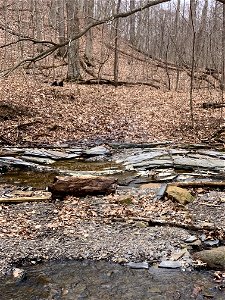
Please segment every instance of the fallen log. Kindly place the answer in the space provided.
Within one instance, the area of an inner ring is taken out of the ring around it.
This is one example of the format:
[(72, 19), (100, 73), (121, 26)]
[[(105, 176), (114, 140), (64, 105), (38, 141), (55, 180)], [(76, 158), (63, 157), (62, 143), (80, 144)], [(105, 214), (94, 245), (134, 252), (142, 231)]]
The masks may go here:
[(72, 176), (56, 176), (53, 183), (49, 187), (49, 191), (52, 192), (52, 196), (55, 200), (55, 198), (63, 198), (67, 195), (71, 195), (80, 197), (81, 196), (91, 195), (95, 195), (102, 194), (100, 195), (109, 194), (115, 192), (115, 184), (117, 180), (115, 178), (95, 176), (84, 176), (80, 177)]
[(225, 188), (225, 181), (192, 181), (190, 182), (177, 182), (169, 183), (168, 186), (186, 187), (206, 187), (221, 188)]

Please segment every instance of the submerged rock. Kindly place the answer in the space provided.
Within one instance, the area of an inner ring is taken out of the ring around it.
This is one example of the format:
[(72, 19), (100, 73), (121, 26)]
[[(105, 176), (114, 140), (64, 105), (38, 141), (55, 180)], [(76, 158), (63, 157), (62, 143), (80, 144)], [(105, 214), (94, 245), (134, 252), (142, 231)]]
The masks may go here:
[(149, 267), (148, 263), (146, 262), (130, 262), (126, 264), (127, 266), (133, 269), (148, 269)]
[(167, 261), (162, 261), (159, 265), (158, 267), (160, 268), (164, 268), (173, 269), (180, 268), (182, 266), (181, 263), (182, 262), (169, 260)]

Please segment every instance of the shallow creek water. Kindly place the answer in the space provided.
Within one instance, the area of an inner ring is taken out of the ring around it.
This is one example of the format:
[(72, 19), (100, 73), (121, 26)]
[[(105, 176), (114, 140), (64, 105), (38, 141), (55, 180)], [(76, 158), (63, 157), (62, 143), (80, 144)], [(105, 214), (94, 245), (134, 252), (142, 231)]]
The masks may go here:
[(188, 272), (151, 268), (148, 270), (141, 270), (131, 269), (127, 267), (102, 261), (69, 261), (65, 262), (53, 262), (26, 268), (26, 278), (21, 282), (15, 283), (15, 280), (9, 279), (0, 282), (1, 299), (8, 300), (30, 300), (53, 299), (57, 300), (62, 299), (68, 300), (85, 299), (120, 300), (124, 299), (137, 300), (160, 300), (181, 299), (185, 300), (210, 298), (219, 300), (225, 299), (225, 293), (217, 287), (209, 273), (193, 272)]

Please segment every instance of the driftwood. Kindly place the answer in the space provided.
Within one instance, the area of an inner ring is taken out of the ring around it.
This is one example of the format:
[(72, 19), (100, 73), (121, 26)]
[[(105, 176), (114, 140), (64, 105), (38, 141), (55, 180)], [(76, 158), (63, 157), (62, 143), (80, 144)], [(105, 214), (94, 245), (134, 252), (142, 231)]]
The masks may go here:
[(49, 200), (51, 199), (51, 196), (49, 192), (48, 194), (50, 195), (44, 196), (39, 196), (23, 197), (18, 197), (0, 198), (0, 203), (14, 203), (31, 202), (39, 202)]
[(105, 194), (109, 194), (115, 192), (115, 187), (116, 179), (108, 177), (88, 176), (77, 177), (73, 176), (63, 176), (65, 177), (56, 176), (54, 180), (53, 184), (49, 186), (49, 191), (52, 192), (52, 198), (62, 198), (67, 195), (80, 196), (92, 195)]

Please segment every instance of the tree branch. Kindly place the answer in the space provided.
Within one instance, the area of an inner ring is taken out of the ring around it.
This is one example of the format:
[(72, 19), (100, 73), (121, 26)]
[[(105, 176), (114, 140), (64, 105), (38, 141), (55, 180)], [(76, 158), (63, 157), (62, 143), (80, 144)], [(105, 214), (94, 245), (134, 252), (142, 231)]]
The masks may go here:
[[(19, 62), (9, 70), (5, 72), (2, 72), (3, 76), (7, 76), (19, 67), (27, 63), (34, 63), (50, 55), (55, 52), (58, 48), (64, 47), (71, 43), (71, 42), (80, 38), (84, 35), (92, 28), (108, 22), (110, 22), (120, 18), (125, 18), (133, 14), (159, 4), (167, 2), (169, 2), (172, 0), (154, 0), (156, 1), (151, 0), (153, 1), (148, 1), (146, 4), (134, 9), (127, 12), (115, 14), (101, 20), (96, 21), (92, 23), (84, 29), (78, 34), (74, 36), (70, 39), (60, 44), (53, 44), (53, 46), (46, 50), (33, 57), (24, 59), (23, 61)], [(49, 41), (42, 41), (42, 43), (49, 43)], [(24, 36), (21, 38), (30, 38), (25, 36)], [(2, 28), (0, 23), (0, 29), (4, 29)], [(16, 33), (12, 32), (10, 33), (14, 34)], [(35, 40), (37, 44), (38, 41)], [(40, 40), (39, 43), (41, 42)]]

